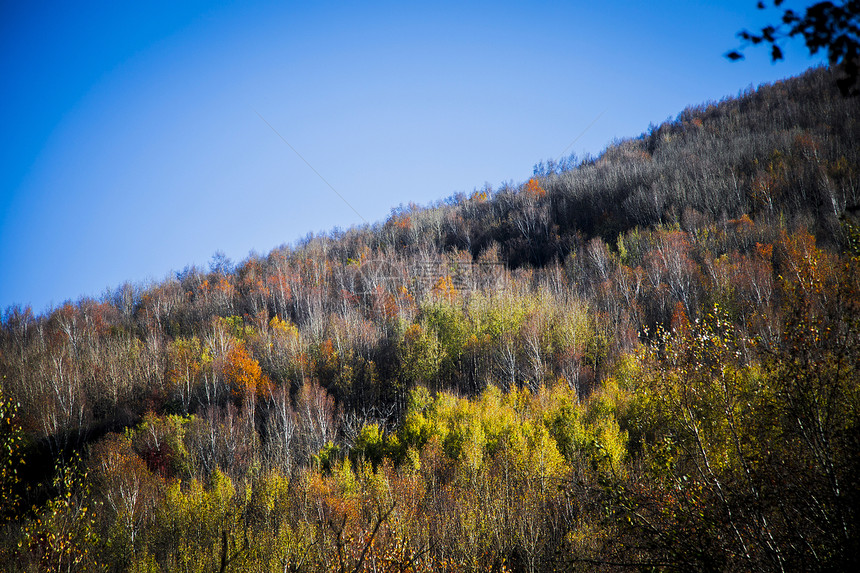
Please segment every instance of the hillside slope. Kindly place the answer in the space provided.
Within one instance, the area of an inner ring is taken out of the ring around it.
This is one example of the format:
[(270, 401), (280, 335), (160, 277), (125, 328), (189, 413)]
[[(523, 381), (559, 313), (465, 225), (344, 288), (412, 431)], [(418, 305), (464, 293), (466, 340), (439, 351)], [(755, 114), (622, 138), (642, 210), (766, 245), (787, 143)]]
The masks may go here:
[(860, 396), (857, 374), (860, 315), (860, 234), (845, 213), (860, 204), (860, 100), (841, 98), (827, 69), (813, 69), (801, 76), (688, 110), (636, 138), (613, 143), (599, 157), (538, 165), (527, 183), (452, 197), (435, 205), (399, 207), (384, 223), (313, 237), (239, 263), (215, 259), (209, 272), (190, 267), (159, 284), (120, 286), (111, 297), (65, 304), (42, 317), (17, 307), (6, 309), (0, 330), (3, 517), (0, 557), (9, 570), (107, 567), (113, 570), (547, 570), (612, 567), (700, 570), (845, 569), (857, 563)]

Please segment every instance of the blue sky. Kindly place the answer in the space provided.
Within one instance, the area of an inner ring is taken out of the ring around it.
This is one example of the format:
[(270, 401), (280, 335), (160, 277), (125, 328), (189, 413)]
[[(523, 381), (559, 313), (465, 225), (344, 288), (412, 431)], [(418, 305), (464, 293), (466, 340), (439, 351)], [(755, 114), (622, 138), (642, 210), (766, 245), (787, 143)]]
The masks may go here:
[[(695, 2), (582, 1), (408, 2), (45, 2), (0, 2), (0, 305), (30, 304), (37, 313), (82, 296), (97, 297), (127, 281), (140, 285), (192, 264), (205, 268), (216, 250), (237, 261), (318, 232), (383, 220), (398, 204), (426, 204), (462, 191), (528, 179), (536, 162), (559, 155), (584, 131), (569, 151), (596, 154), (615, 138), (633, 137), (691, 105), (735, 95), (746, 87), (794, 75), (815, 64), (800, 45), (788, 45), (786, 62), (771, 64), (764, 49), (747, 50), (747, 61), (730, 64), (722, 54), (738, 46), (736, 31), (776, 20), (778, 14), (757, 12), (754, 1)], [(271, 124), (359, 213), (354, 212), (265, 123)]]

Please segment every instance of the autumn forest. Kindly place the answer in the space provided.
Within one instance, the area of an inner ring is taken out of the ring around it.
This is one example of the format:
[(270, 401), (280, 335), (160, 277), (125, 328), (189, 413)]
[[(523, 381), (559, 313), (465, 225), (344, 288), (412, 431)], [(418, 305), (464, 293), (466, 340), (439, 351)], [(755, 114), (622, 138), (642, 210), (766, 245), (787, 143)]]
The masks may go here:
[(540, 162), (526, 182), (455, 195), (429, 206), (400, 205), (385, 222), (317, 235), (235, 264), (217, 255), (207, 269), (189, 267), (158, 283), (121, 286), (101, 298), (66, 303), (40, 315), (17, 305), (4, 310), (0, 329), (0, 568), (6, 571), (258, 572), (317, 571), (390, 572), (449, 571), (846, 571), (860, 568), (860, 98), (842, 97), (828, 68), (813, 68), (804, 75), (694, 107), (634, 138), (612, 142), (599, 156)]

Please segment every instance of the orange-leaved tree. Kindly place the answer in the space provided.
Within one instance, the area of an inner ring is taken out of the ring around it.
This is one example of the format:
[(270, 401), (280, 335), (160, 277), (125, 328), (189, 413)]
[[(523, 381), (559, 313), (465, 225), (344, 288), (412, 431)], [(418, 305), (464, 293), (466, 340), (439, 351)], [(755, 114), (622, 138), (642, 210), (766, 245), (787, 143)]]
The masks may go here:
[(243, 342), (239, 341), (232, 345), (228, 352), (224, 366), (224, 373), (231, 390), (233, 397), (240, 401), (255, 397), (258, 392), (267, 388), (269, 383), (268, 377), (263, 374), (258, 361), (249, 353)]

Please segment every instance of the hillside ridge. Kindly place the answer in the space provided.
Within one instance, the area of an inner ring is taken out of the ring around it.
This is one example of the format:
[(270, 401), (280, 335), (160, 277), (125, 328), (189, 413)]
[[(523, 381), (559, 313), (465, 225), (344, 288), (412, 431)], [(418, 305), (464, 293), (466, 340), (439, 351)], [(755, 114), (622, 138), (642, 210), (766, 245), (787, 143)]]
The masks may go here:
[(529, 571), (614, 569), (741, 570), (852, 570), (857, 564), (860, 461), (860, 229), (851, 216), (860, 200), (860, 100), (841, 97), (827, 68), (814, 68), (800, 76), (683, 110), (675, 119), (608, 146), (599, 156), (538, 164), (528, 181), (456, 195), (430, 206), (398, 206), (384, 222), (313, 236), (237, 263), (216, 255), (208, 271), (190, 267), (150, 286), (123, 285), (101, 299), (82, 299), (36, 316), (29, 308), (9, 307), (0, 322), (0, 562), (10, 571), (60, 570)]

